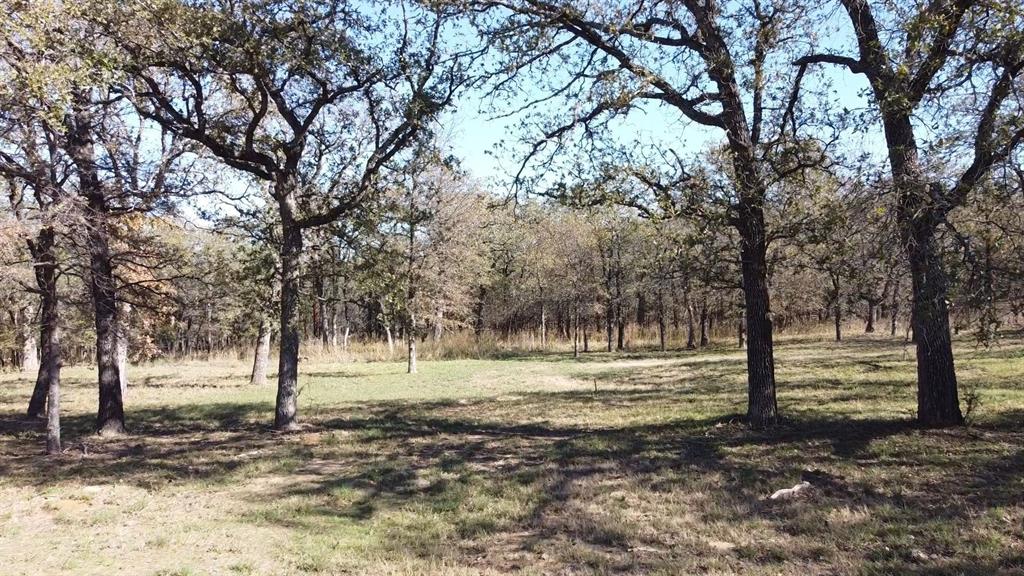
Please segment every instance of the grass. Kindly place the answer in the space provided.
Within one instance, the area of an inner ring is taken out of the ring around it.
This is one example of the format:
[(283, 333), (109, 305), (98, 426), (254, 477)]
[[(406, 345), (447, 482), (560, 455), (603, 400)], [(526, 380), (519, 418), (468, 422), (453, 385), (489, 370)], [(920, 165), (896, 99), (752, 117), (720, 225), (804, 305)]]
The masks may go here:
[[(723, 347), (697, 352), (589, 354), (577, 361), (565, 354), (512, 356), (501, 360), (422, 361), (420, 375), (405, 375), (401, 363), (309, 363), (302, 368), (302, 432), (282, 435), (268, 429), (275, 390), (246, 384), (247, 365), (229, 360), (134, 367), (127, 403), (131, 436), (108, 441), (88, 434), (96, 398), (89, 369), (65, 370), (66, 454), (56, 459), (43, 457), (40, 425), (21, 420), (30, 382), (16, 375), (0, 375), (0, 555), (3, 574), (137, 574), (142, 575), (467, 574), (1024, 574), (1024, 341), (1008, 340), (989, 350), (958, 343), (958, 368), (962, 389), (977, 396), (970, 428), (930, 431), (914, 428), (913, 351), (885, 338), (858, 338), (839, 344), (804, 336), (781, 341), (777, 351), (780, 407), (787, 422), (768, 432), (750, 431), (736, 421), (745, 404), (743, 352)], [(772, 501), (765, 496), (806, 478), (813, 487), (794, 500)]]

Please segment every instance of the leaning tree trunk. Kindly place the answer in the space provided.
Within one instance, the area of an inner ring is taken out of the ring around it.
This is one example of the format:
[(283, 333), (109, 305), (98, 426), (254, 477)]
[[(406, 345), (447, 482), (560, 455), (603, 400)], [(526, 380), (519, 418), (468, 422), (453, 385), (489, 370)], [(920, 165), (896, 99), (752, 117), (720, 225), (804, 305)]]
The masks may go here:
[(934, 228), (921, 229), (907, 244), (912, 278), (913, 304), (911, 321), (915, 336), (918, 383), (918, 421), (925, 426), (943, 426), (960, 425), (964, 421), (959, 405), (958, 390), (951, 341), (947, 303), (947, 282), (934, 236)]
[(269, 359), (271, 339), (271, 331), (269, 322), (265, 319), (261, 319), (258, 330), (253, 366), (250, 379), (250, 385), (265, 386), (267, 382), (267, 372), (269, 363)]
[(96, 425), (97, 432), (102, 435), (114, 435), (125, 433), (124, 411), (117, 357), (117, 334), (118, 330), (116, 290), (108, 234), (109, 207), (99, 180), (95, 159), (94, 142), (92, 136), (92, 119), (84, 107), (85, 97), (81, 94), (76, 94), (77, 109), (68, 132), (68, 150), (78, 172), (80, 191), (88, 201), (85, 213), (88, 249), (90, 256), (90, 284), (95, 316), (96, 344), (96, 357), (98, 369), (98, 407)]
[(300, 334), (299, 318), (300, 260), (303, 248), (302, 231), (294, 219), (295, 207), (293, 180), (285, 180), (284, 185), (287, 189), (281, 193), (279, 203), (282, 230), (281, 259), (281, 302), (278, 383), (275, 412), (274, 428), (281, 431), (293, 430), (298, 427), (298, 411), (297, 407)]

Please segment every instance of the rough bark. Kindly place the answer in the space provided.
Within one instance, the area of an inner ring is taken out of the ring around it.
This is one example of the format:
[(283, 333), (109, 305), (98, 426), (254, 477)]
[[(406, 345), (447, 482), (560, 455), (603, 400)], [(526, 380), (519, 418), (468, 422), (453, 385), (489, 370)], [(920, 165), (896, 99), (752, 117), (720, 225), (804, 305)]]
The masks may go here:
[(761, 427), (775, 425), (778, 415), (775, 381), (772, 329), (772, 323), (769, 310), (769, 300), (764, 245), (763, 240), (753, 246), (745, 243), (743, 258), (743, 274), (747, 341), (748, 387), (748, 421), (752, 426)]
[(267, 383), (267, 372), (269, 364), (269, 359), (271, 340), (271, 334), (270, 323), (265, 319), (261, 319), (258, 330), (257, 339), (255, 349), (253, 366), (250, 379), (250, 385), (265, 386)]
[(125, 420), (117, 357), (117, 334), (118, 330), (116, 288), (113, 270), (108, 228), (109, 207), (98, 176), (92, 132), (92, 116), (86, 111), (83, 94), (76, 96), (76, 110), (68, 132), (68, 151), (75, 165), (79, 180), (79, 190), (87, 202), (85, 213), (88, 249), (90, 257), (90, 285), (95, 317), (96, 345), (96, 357), (98, 369), (98, 405), (96, 429), (100, 435), (114, 435), (125, 433)]
[[(57, 281), (57, 265), (55, 253), (55, 233), (52, 227), (46, 226), (41, 229), (36, 239), (30, 246), (34, 262), (34, 274), (40, 297), (40, 344), (41, 360), (38, 370), (35, 389), (28, 411), (29, 417), (36, 418), (41, 417), (45, 409), (47, 438), (46, 453), (51, 454), (61, 454), (60, 394), (60, 374), (62, 363), (60, 339)], [(37, 392), (42, 390), (42, 397), (37, 399)]]
[(908, 251), (913, 284), (914, 304), (912, 311), (912, 323), (916, 339), (916, 349), (918, 384), (918, 421), (925, 426), (940, 426), (959, 425), (963, 423), (963, 416), (959, 406), (958, 389), (953, 357), (946, 297), (947, 291), (946, 281), (933, 235), (923, 235), (912, 243)]
[(283, 432), (298, 428), (298, 411), (297, 407), (300, 334), (299, 318), (300, 260), (303, 249), (302, 231), (294, 220), (295, 208), (294, 191), (297, 184), (293, 179), (283, 177), (278, 194), (279, 212), (281, 217), (282, 241), (280, 250), (281, 266), (281, 294), (278, 383), (275, 412), (274, 428)]

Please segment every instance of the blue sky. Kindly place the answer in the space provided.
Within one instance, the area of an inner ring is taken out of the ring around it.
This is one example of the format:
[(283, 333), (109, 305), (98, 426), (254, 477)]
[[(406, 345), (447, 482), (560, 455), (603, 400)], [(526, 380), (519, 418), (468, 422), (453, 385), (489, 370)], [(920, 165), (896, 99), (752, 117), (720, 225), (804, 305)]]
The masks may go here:
[[(496, 154), (495, 147), (501, 140), (515, 141), (523, 136), (518, 126), (521, 116), (493, 119), (501, 111), (487, 110), (481, 90), (465, 93), (454, 111), (445, 116), (443, 129), (448, 144), (470, 172), (485, 183), (507, 182), (518, 167), (517, 158)], [(654, 146), (667, 145), (684, 154), (694, 154), (724, 141), (723, 131), (692, 123), (672, 107), (649, 105), (615, 124), (613, 132), (616, 140), (625, 143), (638, 142)], [(868, 109), (869, 103), (864, 95), (868, 87), (865, 78), (833, 65), (820, 65), (809, 70), (803, 84), (806, 88), (817, 89), (829, 82), (833, 91), (834, 110), (848, 109), (854, 113)], [(880, 125), (860, 125), (844, 135), (842, 146), (851, 153), (867, 152), (874, 160), (883, 160), (885, 147)], [(852, 35), (845, 14), (832, 12), (818, 32), (825, 38), (820, 42), (828, 52), (853, 55), (851, 48)], [(802, 41), (793, 47), (795, 57), (801, 55), (795, 52), (805, 49)], [(543, 106), (527, 113), (534, 114), (545, 112)], [(529, 95), (522, 95), (523, 103)]]

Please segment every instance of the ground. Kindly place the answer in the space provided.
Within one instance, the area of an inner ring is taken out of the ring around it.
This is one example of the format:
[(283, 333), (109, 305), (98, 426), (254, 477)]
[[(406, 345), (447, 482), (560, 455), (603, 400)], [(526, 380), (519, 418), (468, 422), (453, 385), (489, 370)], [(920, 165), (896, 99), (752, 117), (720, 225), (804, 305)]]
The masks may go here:
[[(126, 404), (131, 435), (108, 441), (88, 434), (96, 399), (92, 373), (84, 367), (65, 370), (66, 454), (56, 459), (42, 456), (41, 426), (21, 419), (31, 389), (27, 378), (0, 375), (0, 556), (3, 574), (273, 575), (646, 574), (1024, 574), (1024, 341), (1010, 339), (989, 350), (958, 342), (958, 370), (970, 427), (926, 432), (914, 427), (913, 350), (894, 340), (864, 337), (839, 344), (809, 337), (784, 339), (777, 349), (779, 404), (786, 423), (771, 431), (751, 431), (737, 421), (745, 405), (744, 353), (724, 347), (695, 352), (523, 356), (494, 360), (422, 361), (420, 375), (407, 376), (401, 363), (305, 363), (299, 404), (305, 430), (287, 435), (270, 431), (274, 387), (251, 387), (242, 360), (135, 366)], [(769, 500), (767, 495), (805, 479), (812, 487), (789, 500)]]

